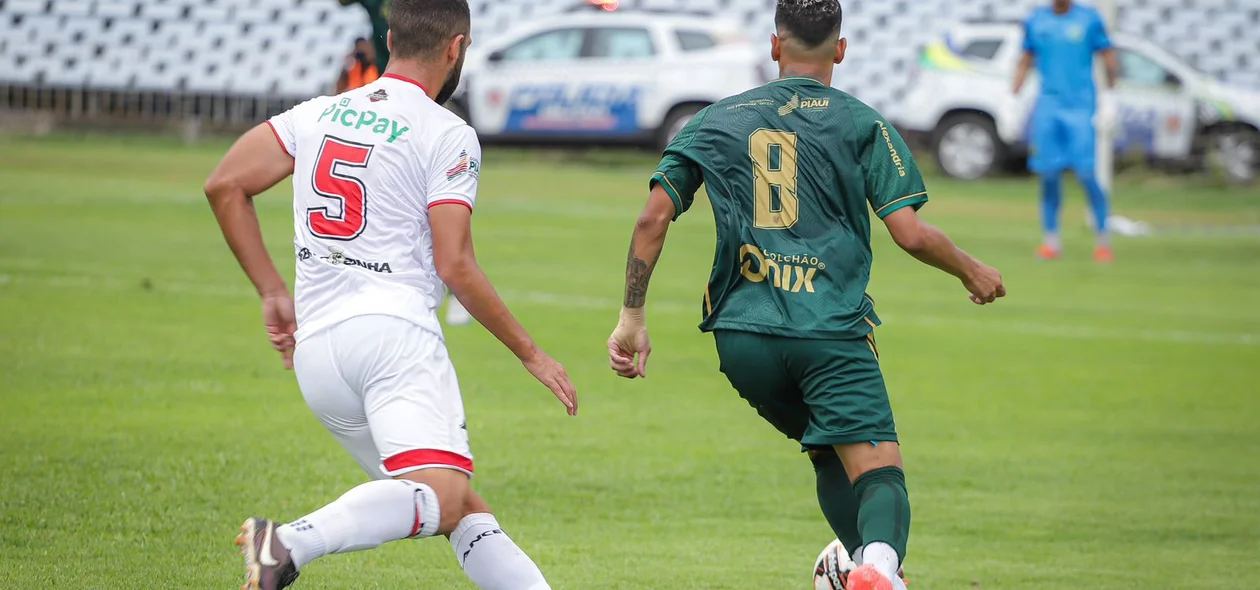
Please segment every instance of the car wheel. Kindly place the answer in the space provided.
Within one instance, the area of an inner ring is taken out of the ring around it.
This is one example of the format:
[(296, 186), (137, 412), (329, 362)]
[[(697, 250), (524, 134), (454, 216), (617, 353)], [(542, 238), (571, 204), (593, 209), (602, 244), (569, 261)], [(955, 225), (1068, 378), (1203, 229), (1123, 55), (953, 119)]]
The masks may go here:
[(1001, 166), (1004, 158), (1004, 147), (999, 138), (993, 120), (982, 115), (969, 113), (948, 117), (939, 125), (935, 134), (934, 149), (937, 162), (943, 172), (950, 177), (969, 180), (985, 177)]
[(658, 132), (657, 143), (657, 147), (662, 151), (666, 148), (681, 131), (704, 107), (696, 105), (675, 107), (666, 118)]
[(1230, 181), (1241, 184), (1253, 183), (1260, 172), (1260, 132), (1247, 128), (1235, 128), (1215, 134), (1211, 145), (1216, 159)]

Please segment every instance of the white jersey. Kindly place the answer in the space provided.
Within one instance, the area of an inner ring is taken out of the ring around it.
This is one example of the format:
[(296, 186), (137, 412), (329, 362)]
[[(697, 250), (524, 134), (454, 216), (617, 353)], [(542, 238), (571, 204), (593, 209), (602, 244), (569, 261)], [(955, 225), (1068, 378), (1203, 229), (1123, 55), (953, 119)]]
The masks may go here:
[(475, 132), (464, 121), (430, 99), (417, 82), (388, 74), (370, 85), (338, 95), (311, 99), (267, 121), (283, 148), (296, 160), (293, 174), (296, 265), (295, 300), (299, 340), (353, 317), (372, 314), (390, 315), (405, 319), (441, 336), (436, 311), (446, 293), (434, 265), (429, 209), (440, 204), (474, 205), (480, 169), (481, 149)]

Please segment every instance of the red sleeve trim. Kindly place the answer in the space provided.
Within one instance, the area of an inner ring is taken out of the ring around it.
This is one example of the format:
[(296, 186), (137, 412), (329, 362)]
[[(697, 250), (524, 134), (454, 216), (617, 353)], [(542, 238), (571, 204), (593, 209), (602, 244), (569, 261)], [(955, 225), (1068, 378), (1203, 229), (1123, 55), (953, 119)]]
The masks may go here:
[(448, 451), (429, 449), (418, 449), (403, 452), (385, 459), (382, 463), (386, 472), (390, 474), (412, 470), (423, 467), (452, 468), (464, 471), (470, 474), (474, 472), (474, 464), (470, 458)]
[(272, 122), (268, 120), (265, 123), (271, 130), (278, 143), (284, 152), (291, 157), (294, 157), (292, 153), (290, 153), (286, 145), (278, 132)]
[(468, 208), (470, 212), (474, 209), (471, 204), (463, 200), (455, 199), (444, 199), (430, 203), (427, 208), (431, 209), (439, 205), (456, 204), (461, 205)]

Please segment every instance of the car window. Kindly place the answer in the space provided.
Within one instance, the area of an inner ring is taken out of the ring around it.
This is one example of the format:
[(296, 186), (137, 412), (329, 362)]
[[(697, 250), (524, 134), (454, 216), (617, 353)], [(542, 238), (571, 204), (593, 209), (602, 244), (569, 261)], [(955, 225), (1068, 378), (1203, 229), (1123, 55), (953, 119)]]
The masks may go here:
[(600, 28), (592, 30), (592, 40), (587, 57), (609, 59), (642, 59), (652, 57), (655, 53), (650, 34), (646, 29), (636, 28)]
[(702, 51), (716, 46), (716, 42), (711, 35), (705, 32), (697, 31), (679, 30), (676, 34), (681, 50), (685, 52)]
[(503, 51), (503, 60), (520, 62), (574, 60), (580, 57), (583, 43), (584, 29), (560, 29), (540, 33), (518, 42)]
[(997, 54), (1003, 43), (1002, 39), (976, 39), (967, 43), (960, 52), (964, 56), (975, 59), (988, 60), (992, 60)]
[(1121, 71), (1120, 76), (1122, 81), (1130, 84), (1144, 86), (1162, 86), (1168, 83), (1169, 76), (1167, 70), (1151, 59), (1139, 53), (1126, 49), (1119, 49), (1118, 56)]

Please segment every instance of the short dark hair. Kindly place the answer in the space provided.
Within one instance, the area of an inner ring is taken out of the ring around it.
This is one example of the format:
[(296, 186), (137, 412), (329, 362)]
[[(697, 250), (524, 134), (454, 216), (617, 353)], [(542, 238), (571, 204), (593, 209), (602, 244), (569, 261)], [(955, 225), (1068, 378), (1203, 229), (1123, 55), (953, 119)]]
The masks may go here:
[(388, 17), (389, 28), (392, 33), (392, 57), (403, 59), (432, 57), (442, 50), (452, 38), (458, 35), (469, 35), (471, 26), (470, 10), (467, 0), (393, 0)]
[(775, 16), (775, 25), (779, 31), (788, 33), (810, 49), (815, 48), (829, 41), (833, 41), (838, 37), (842, 23), (842, 11), (839, 0), (778, 0)]

